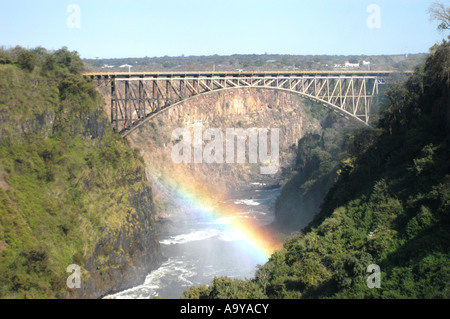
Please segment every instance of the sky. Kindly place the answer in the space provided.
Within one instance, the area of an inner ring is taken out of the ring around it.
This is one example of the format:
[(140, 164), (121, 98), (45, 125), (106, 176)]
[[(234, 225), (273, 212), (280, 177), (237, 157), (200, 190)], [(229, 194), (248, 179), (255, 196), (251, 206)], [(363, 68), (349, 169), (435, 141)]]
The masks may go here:
[(446, 35), (437, 31), (438, 22), (431, 22), (427, 10), (434, 0), (157, 0), (16, 0), (0, 0), (0, 45), (8, 48), (18, 45), (28, 48), (43, 47), (52, 51), (66, 46), (72, 51), (77, 51), (82, 58), (112, 58), (169, 56), (253, 54), (333, 55), (368, 55), (426, 53), (432, 45), (442, 40)]

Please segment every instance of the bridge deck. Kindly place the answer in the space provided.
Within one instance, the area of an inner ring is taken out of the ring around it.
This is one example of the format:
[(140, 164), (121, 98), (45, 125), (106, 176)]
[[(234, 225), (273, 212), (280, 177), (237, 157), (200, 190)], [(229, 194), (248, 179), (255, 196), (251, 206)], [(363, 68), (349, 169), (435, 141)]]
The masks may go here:
[(374, 71), (350, 70), (348, 71), (242, 71), (244, 72), (236, 71), (214, 71), (209, 72), (205, 71), (170, 72), (88, 72), (82, 74), (84, 78), (91, 79), (105, 79), (128, 78), (139, 77), (137, 78), (154, 77), (185, 77), (189, 76), (200, 77), (223, 77), (227, 76), (244, 77), (251, 77), (258, 76), (262, 77), (271, 76), (282, 76), (286, 77), (305, 76), (387, 76), (396, 73), (401, 73), (411, 75), (414, 71), (404, 71), (400, 72), (396, 71)]

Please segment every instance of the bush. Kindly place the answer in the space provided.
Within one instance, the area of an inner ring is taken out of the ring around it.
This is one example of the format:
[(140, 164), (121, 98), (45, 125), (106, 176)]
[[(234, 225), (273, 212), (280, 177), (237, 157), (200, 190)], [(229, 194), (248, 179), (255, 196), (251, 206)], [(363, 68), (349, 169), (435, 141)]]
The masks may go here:
[(12, 57), (6, 52), (2, 50), (0, 50), (0, 64), (12, 64), (13, 62)]
[(36, 65), (36, 55), (31, 51), (24, 51), (19, 54), (17, 59), (17, 63), (21, 69), (31, 72), (33, 71)]

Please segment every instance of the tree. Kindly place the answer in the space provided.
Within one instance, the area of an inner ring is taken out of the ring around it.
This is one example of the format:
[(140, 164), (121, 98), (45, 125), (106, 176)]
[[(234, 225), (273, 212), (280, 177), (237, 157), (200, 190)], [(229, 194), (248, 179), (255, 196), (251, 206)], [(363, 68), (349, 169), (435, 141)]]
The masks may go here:
[(43, 66), (42, 64), (42, 69), (47, 72), (47, 71), (51, 71), (55, 69), (56, 63), (56, 59), (54, 55), (48, 54), (44, 57)]
[(31, 51), (24, 51), (19, 54), (17, 59), (17, 63), (19, 67), (30, 72), (32, 72), (34, 69), (36, 65), (36, 55)]
[(270, 282), (271, 273), (272, 273), (274, 267), (272, 263), (268, 263), (264, 265), (257, 265), (258, 270), (256, 272), (256, 278), (263, 288), (263, 291), (264, 295), (266, 294), (267, 286)]
[(84, 70), (84, 66), (83, 62), (76, 51), (70, 52), (67, 47), (63, 47), (62, 49), (56, 51), (55, 54), (56, 62), (61, 65), (67, 67), (69, 71), (70, 72), (74, 74), (78, 74), (82, 72)]
[(445, 30), (449, 30), (450, 28), (450, 7), (446, 7), (443, 3), (439, 1), (435, 1), (430, 7), (428, 11), (431, 17), (431, 20), (440, 22), (438, 28), (441, 32)]

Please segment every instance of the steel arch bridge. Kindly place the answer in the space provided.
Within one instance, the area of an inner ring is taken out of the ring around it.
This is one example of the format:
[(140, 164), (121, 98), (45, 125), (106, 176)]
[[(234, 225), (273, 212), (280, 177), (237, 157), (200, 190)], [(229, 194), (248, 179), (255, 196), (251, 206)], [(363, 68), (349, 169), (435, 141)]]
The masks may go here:
[(105, 85), (110, 88), (111, 96), (111, 122), (115, 130), (125, 137), (147, 121), (166, 110), (195, 97), (217, 91), (241, 88), (260, 88), (281, 90), (295, 93), (332, 108), (343, 114), (367, 126), (371, 117), (375, 115), (377, 111), (374, 106), (374, 100), (379, 94), (379, 86), (385, 83), (385, 79), (391, 75), (392, 71), (360, 71), (338, 72), (325, 71), (261, 72), (180, 72), (162, 73), (156, 72), (86, 73), (82, 76), (90, 81), (97, 81), (98, 85)]

